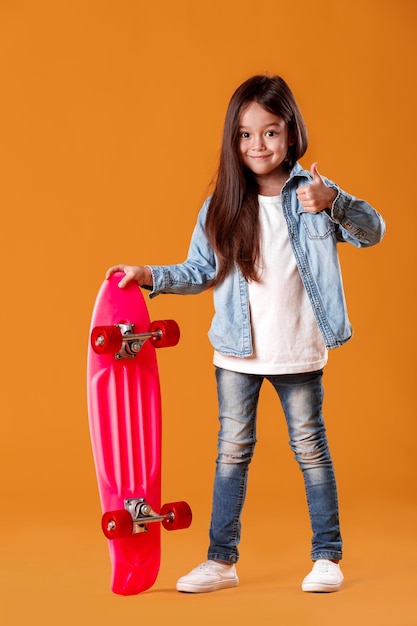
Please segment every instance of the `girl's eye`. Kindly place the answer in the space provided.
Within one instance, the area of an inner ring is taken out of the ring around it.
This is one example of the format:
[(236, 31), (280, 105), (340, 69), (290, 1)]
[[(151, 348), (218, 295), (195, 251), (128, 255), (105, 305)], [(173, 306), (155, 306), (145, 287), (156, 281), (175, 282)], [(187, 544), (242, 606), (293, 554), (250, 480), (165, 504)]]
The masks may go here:
[(249, 133), (245, 131), (244, 130), (241, 134), (241, 138), (247, 138), (249, 137)]
[(276, 135), (276, 132), (272, 130), (270, 130), (266, 132), (266, 136), (268, 137), (272, 137)]

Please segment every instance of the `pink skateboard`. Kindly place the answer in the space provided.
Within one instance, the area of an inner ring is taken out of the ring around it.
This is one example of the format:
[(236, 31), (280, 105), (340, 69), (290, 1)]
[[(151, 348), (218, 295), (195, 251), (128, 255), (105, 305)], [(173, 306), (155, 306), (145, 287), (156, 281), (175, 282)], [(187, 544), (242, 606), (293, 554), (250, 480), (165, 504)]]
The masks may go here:
[(115, 274), (109, 280), (105, 280), (98, 294), (93, 312), (88, 353), (87, 390), (90, 431), (102, 511), (102, 529), (108, 541), (112, 569), (111, 588), (116, 594), (130, 595), (139, 593), (151, 587), (156, 580), (160, 564), (160, 523), (168, 530), (186, 528), (191, 524), (192, 514), (187, 502), (177, 502), (161, 506), (161, 404), (159, 380), (155, 348), (176, 345), (179, 340), (179, 328), (173, 320), (150, 322), (143, 296), (136, 283), (130, 283), (123, 290), (118, 287), (122, 274)]

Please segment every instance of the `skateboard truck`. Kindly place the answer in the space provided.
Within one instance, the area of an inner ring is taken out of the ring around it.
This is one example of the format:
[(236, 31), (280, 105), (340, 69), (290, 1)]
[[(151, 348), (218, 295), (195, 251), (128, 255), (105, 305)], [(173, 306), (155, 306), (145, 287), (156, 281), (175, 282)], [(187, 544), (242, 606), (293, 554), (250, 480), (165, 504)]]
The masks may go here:
[(174, 320), (152, 321), (147, 332), (137, 333), (133, 333), (135, 325), (125, 322), (121, 322), (112, 326), (98, 326), (94, 328), (91, 333), (91, 344), (93, 349), (97, 354), (114, 353), (116, 359), (122, 359), (135, 358), (142, 348), (145, 343), (148, 339), (155, 348), (175, 346), (178, 342), (180, 337), (180, 331), (177, 323)]
[(165, 520), (172, 520), (173, 514), (171, 511), (164, 515), (158, 515), (146, 501), (143, 498), (135, 500), (124, 500), (125, 508), (131, 515), (133, 523), (133, 534), (141, 532), (147, 532), (148, 530), (147, 524), (157, 522), (162, 522)]
[(134, 324), (124, 324), (120, 323), (115, 327), (119, 328), (123, 340), (120, 350), (115, 354), (115, 358), (118, 359), (134, 358), (140, 351), (147, 340), (155, 338), (156, 340), (160, 339), (162, 331), (159, 329), (145, 333), (134, 334)]
[(176, 502), (163, 505), (159, 515), (152, 508), (150, 504), (146, 502), (144, 498), (124, 500), (125, 509), (106, 513), (102, 516), (102, 528), (103, 532), (108, 539), (118, 539), (128, 537), (135, 534), (147, 532), (149, 523), (161, 522), (165, 529), (170, 530), (174, 530), (186, 528), (190, 526), (192, 519), (192, 513), (189, 505), (185, 502)]

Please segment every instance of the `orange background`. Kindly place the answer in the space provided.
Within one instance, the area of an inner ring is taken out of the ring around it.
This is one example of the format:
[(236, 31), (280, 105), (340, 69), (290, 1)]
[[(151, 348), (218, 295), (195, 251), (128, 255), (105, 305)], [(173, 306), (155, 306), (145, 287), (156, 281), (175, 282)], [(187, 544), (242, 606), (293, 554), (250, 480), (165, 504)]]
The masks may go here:
[[(195, 0), (161, 1), (1, 0), (0, 5), (0, 176), (3, 357), (1, 381), (2, 433), (0, 440), (1, 526), (0, 599), (8, 626), (42, 618), (44, 624), (69, 623), (87, 616), (104, 624), (137, 617), (140, 610), (160, 621), (176, 614), (185, 624), (222, 614), (249, 624), (256, 615), (275, 617), (280, 625), (326, 623), (381, 613), (378, 624), (414, 624), (410, 578), (398, 579), (406, 563), (416, 565), (416, 495), (415, 306), (414, 182), (416, 133), (415, 36), (417, 9), (414, 0), (297, 1)], [(116, 263), (169, 263), (184, 260), (196, 216), (216, 167), (225, 110), (232, 91), (249, 75), (264, 72), (281, 74), (291, 85), (309, 127), (310, 147), (302, 162), (307, 168), (317, 159), (320, 171), (352, 193), (370, 201), (387, 219), (387, 236), (378, 247), (360, 251), (347, 246), (340, 249), (349, 309), (356, 333), (351, 343), (331, 354), (326, 373), (326, 420), (338, 478), (345, 538), (347, 590), (328, 598), (301, 595), (298, 584), (309, 567), (309, 532), (300, 475), (290, 453), (279, 402), (266, 386), (260, 405), (258, 446), (251, 472), (242, 546), (240, 589), (199, 598), (174, 594), (175, 579), (205, 558), (217, 429), (215, 388), (207, 333), (212, 313), (210, 292), (197, 297), (160, 297), (148, 303), (151, 319), (176, 318), (182, 329), (180, 346), (158, 353), (164, 408), (164, 500), (188, 499), (195, 514), (190, 530), (164, 536), (162, 573), (153, 591), (135, 599), (119, 599), (109, 593), (107, 549), (99, 529), (100, 512), (88, 431), (85, 382), (86, 347), (93, 303), (107, 267)]]

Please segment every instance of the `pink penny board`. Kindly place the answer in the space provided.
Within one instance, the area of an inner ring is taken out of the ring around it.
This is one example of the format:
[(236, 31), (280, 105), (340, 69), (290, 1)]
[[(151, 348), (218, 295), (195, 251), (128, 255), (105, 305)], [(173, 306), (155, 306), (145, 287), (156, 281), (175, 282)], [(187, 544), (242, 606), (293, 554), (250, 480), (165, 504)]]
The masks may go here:
[[(161, 405), (160, 388), (155, 347), (176, 344), (180, 336), (175, 322), (171, 321), (151, 324), (144, 298), (137, 284), (132, 282), (122, 289), (117, 286), (123, 274), (114, 274), (109, 280), (105, 280), (97, 296), (92, 317), (88, 352), (87, 389), (90, 432), (103, 517), (103, 530), (108, 540), (112, 571), (111, 588), (116, 594), (128, 595), (140, 593), (153, 585), (158, 574), (160, 563), (160, 521), (166, 529), (185, 528), (191, 523), (191, 512), (187, 504), (182, 502), (161, 507)], [(125, 342), (126, 333), (137, 335), (149, 333), (148, 338), (131, 345)], [(165, 344), (154, 331), (159, 331), (158, 325), (168, 329), (174, 336)], [(146, 515), (138, 520), (132, 510), (137, 511), (142, 501), (146, 503)], [(149, 337), (151, 327), (154, 336)]]

